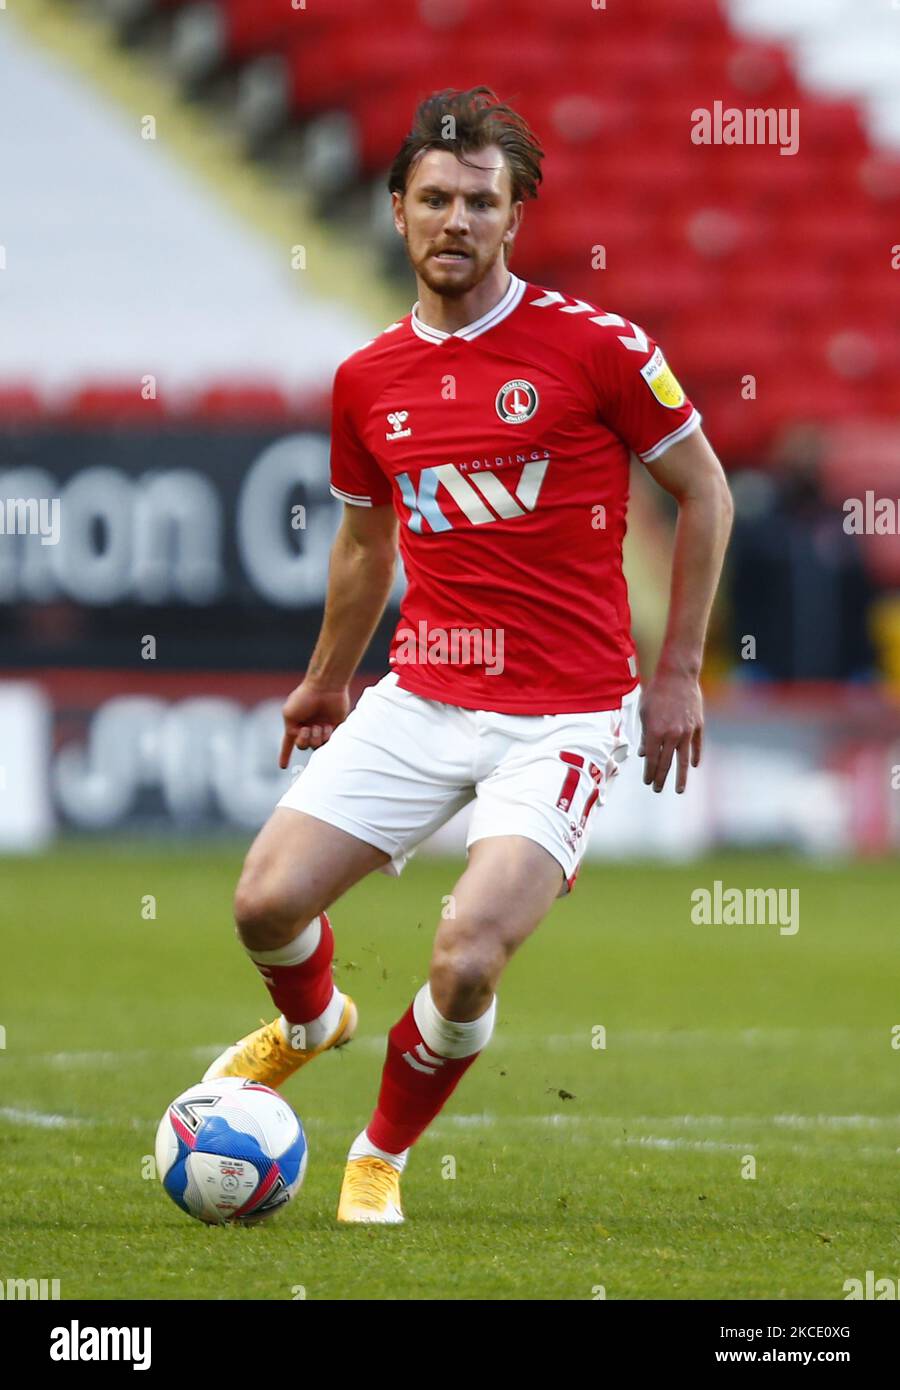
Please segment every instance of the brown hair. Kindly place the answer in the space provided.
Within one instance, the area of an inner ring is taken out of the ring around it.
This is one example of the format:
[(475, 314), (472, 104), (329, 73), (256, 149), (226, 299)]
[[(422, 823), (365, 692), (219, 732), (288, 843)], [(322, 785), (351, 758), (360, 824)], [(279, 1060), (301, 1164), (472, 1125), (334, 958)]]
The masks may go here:
[(448, 149), (466, 162), (463, 156), (481, 151), (491, 145), (500, 146), (511, 174), (513, 202), (536, 196), (542, 177), (540, 165), (544, 153), (525, 120), (509, 106), (502, 103), (488, 86), (478, 86), (465, 91), (448, 88), (432, 94), (420, 103), (414, 115), (412, 126), (392, 164), (388, 179), (388, 189), (403, 196), (411, 167), (424, 151), (430, 149)]

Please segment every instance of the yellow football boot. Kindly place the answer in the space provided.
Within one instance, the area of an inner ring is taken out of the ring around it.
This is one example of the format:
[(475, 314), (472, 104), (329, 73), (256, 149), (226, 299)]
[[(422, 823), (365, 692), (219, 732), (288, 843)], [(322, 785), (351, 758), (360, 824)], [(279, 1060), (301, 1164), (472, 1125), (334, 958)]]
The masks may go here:
[(394, 1166), (375, 1156), (364, 1156), (347, 1161), (337, 1215), (338, 1222), (398, 1224), (404, 1221), (400, 1199), (400, 1174)]
[(325, 1051), (345, 1045), (354, 1035), (358, 1021), (358, 1011), (352, 999), (345, 995), (342, 1016), (336, 1031), (318, 1047), (307, 1049), (292, 1046), (285, 1038), (278, 1019), (264, 1025), (229, 1047), (218, 1056), (202, 1076), (204, 1081), (227, 1077), (245, 1077), (272, 1088), (277, 1088), (297, 1070)]

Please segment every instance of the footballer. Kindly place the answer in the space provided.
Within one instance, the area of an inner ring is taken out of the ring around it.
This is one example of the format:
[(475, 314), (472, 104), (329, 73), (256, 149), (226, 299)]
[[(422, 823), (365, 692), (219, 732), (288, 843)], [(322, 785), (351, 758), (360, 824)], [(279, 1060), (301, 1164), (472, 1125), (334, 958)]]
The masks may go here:
[[(435, 93), (421, 104), (388, 176), (394, 220), (416, 275), (418, 299), (411, 312), (347, 358), (336, 371), (333, 396), (331, 485), (345, 507), (332, 552), (322, 629), (305, 676), (284, 704), (283, 768), (295, 749), (315, 751), (250, 848), (234, 900), (239, 937), (271, 994), (278, 1017), (223, 1052), (204, 1078), (238, 1075), (277, 1087), (307, 1062), (354, 1037), (358, 1009), (332, 982), (334, 939), (327, 909), (374, 869), (398, 875), (418, 844), (470, 803), (466, 868), (452, 890), (453, 911), (437, 924), (428, 979), (390, 1031), (380, 1088), (371, 1117), (350, 1146), (337, 1215), (340, 1222), (401, 1222), (400, 1180), (411, 1149), (491, 1039), (503, 968), (561, 895), (572, 889), (592, 827), (625, 757), (644, 758), (644, 782), (660, 793), (671, 772), (678, 793), (700, 760), (704, 712), (699, 681), (706, 631), (733, 514), (727, 482), (694, 409), (652, 338), (624, 316), (518, 278), (508, 267), (526, 199), (537, 196), (543, 154), (526, 122), (487, 88)], [(655, 675), (641, 694), (622, 563), (631, 452), (678, 504), (668, 621)], [(389, 599), (399, 545), (407, 582), (386, 676), (366, 689), (351, 713), (349, 687)]]

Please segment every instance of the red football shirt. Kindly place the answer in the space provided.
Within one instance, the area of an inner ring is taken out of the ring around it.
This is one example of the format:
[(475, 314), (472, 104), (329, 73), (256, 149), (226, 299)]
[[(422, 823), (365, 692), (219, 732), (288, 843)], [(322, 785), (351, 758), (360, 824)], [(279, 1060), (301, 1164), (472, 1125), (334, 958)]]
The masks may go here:
[(402, 688), (421, 696), (467, 708), (534, 715), (614, 709), (639, 680), (622, 561), (631, 451), (649, 462), (700, 425), (700, 416), (686, 398), (656, 344), (634, 322), (513, 276), (501, 301), (480, 319), (451, 334), (424, 325), (414, 310), (345, 360), (334, 377), (331, 490), (343, 502), (364, 506), (393, 505), (400, 519), (400, 544), (407, 586), (389, 656)]

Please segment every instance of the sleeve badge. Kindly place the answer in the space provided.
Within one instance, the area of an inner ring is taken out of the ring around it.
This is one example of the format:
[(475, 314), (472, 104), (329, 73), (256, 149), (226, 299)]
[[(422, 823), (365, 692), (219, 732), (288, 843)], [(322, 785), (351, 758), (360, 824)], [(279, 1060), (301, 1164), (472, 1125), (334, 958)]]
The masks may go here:
[(650, 359), (640, 370), (641, 375), (660, 404), (669, 409), (677, 409), (685, 403), (685, 394), (680, 384), (667, 364), (661, 349), (657, 347)]

